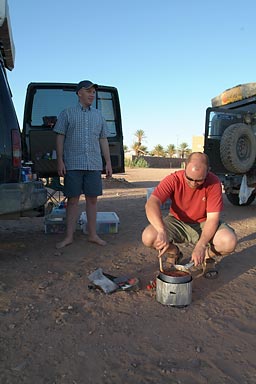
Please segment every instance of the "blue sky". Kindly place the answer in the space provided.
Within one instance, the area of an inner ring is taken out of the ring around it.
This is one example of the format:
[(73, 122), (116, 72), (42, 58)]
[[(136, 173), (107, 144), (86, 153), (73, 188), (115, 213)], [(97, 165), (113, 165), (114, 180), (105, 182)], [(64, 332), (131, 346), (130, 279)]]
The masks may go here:
[(256, 81), (255, 18), (256, 5), (255, 0), (243, 2), (231, 0), (216, 0), (212, 2), (205, 0), (128, 0), (99, 0), (95, 1), (77, 0), (70, 1), (64, 0), (8, 0), (14, 41), (16, 50), (15, 68), (8, 75), (19, 120), (22, 125), (24, 101), (27, 85), (31, 82), (78, 82), (84, 78), (100, 84), (118, 87), (121, 105), (124, 139), (124, 143), (130, 148), (135, 140), (134, 134), (139, 128), (145, 132), (146, 138), (143, 144), (150, 150), (159, 143), (165, 148), (169, 144), (177, 145), (186, 141), (191, 148), (193, 135), (200, 135), (204, 133), (205, 109), (210, 105), (211, 99), (226, 89), (239, 84)]

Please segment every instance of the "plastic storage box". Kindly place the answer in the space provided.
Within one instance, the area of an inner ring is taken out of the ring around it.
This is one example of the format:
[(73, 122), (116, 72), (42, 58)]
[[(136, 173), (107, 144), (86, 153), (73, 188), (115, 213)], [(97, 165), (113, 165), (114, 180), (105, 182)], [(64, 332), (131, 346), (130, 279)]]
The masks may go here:
[(62, 217), (64, 217), (65, 219), (66, 215), (66, 208), (60, 208), (56, 207), (52, 209), (51, 216)]
[[(164, 210), (169, 210), (171, 205), (171, 201), (169, 198), (165, 203), (161, 205), (161, 209)], [(147, 201), (154, 190), (156, 188), (152, 187), (151, 188), (147, 188)]]
[(48, 234), (55, 234), (64, 233), (66, 230), (66, 221), (65, 217), (61, 216), (54, 215), (50, 214), (51, 215), (46, 216), (44, 221), (45, 233)]
[[(115, 212), (97, 212), (96, 225), (96, 230), (98, 234), (114, 233), (118, 233), (119, 219), (119, 218)], [(80, 223), (82, 231), (86, 234), (88, 233), (87, 230), (87, 219), (86, 212), (82, 212), (81, 216), (80, 217)]]

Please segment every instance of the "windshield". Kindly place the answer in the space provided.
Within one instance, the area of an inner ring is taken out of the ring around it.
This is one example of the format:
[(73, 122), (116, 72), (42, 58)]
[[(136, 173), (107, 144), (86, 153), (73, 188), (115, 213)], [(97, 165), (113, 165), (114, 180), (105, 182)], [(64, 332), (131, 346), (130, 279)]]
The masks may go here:
[(243, 117), (241, 114), (229, 112), (227, 113), (216, 111), (211, 111), (209, 115), (208, 128), (208, 137), (211, 138), (220, 138), (222, 135), (225, 129), (232, 124), (243, 122)]
[[(33, 99), (31, 117), (31, 127), (45, 127), (52, 128), (54, 125), (61, 111), (68, 107), (71, 107), (77, 104), (78, 100), (77, 96), (74, 90), (69, 89), (45, 88), (38, 88), (35, 92)], [(117, 134), (115, 113), (114, 110), (114, 99), (111, 92), (101, 91), (97, 91), (95, 100), (92, 106), (102, 111), (102, 113), (107, 123), (109, 133), (108, 137), (115, 137)]]

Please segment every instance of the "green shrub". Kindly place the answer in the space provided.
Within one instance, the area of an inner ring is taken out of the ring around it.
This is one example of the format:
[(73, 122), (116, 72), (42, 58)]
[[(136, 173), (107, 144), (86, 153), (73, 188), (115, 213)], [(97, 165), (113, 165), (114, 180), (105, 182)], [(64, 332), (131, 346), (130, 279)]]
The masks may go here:
[(138, 157), (132, 160), (130, 159), (125, 159), (125, 166), (131, 168), (137, 167), (140, 168), (148, 168), (149, 166), (147, 162), (144, 158)]

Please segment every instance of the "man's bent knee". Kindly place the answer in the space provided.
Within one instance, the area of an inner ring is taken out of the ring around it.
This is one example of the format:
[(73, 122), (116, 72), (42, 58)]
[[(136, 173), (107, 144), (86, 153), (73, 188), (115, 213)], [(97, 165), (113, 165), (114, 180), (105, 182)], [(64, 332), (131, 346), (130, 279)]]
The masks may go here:
[(218, 236), (216, 236), (216, 240), (215, 238), (213, 242), (214, 247), (219, 254), (226, 255), (231, 253), (235, 250), (237, 243), (237, 238), (236, 233), (230, 230), (223, 229), (218, 232)]
[(237, 237), (235, 233), (234, 232), (228, 242), (229, 252), (229, 253), (233, 252), (236, 248), (237, 244)]
[(155, 240), (156, 236), (156, 232), (154, 228), (150, 225), (144, 229), (144, 230), (142, 234), (142, 241), (144, 245), (148, 247), (152, 247), (153, 244)]

